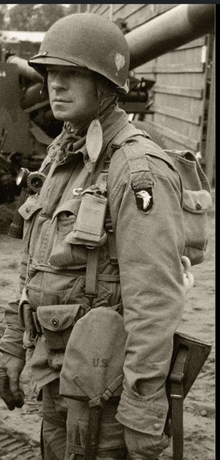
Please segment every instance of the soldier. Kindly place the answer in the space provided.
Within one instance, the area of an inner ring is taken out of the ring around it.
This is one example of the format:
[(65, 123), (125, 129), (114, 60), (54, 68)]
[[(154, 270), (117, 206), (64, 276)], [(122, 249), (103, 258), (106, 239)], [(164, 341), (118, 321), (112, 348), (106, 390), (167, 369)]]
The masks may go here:
[[(10, 302), (6, 310), (6, 329), (1, 341), (1, 367), (7, 374), (10, 384), (7, 396), (2, 394), (10, 409), (23, 406), (23, 396), (18, 382), (25, 362), (25, 349), (30, 348), (33, 376), (42, 399), (43, 415), (42, 438), (42, 457), (47, 460), (85, 459), (85, 440), (88, 415), (87, 402), (78, 398), (75, 406), (59, 393), (59, 380), (63, 362), (65, 323), (69, 326), (73, 317), (77, 325), (93, 311), (99, 311), (111, 307), (122, 314), (126, 333), (123, 388), (119, 403), (109, 403), (105, 419), (106, 429), (102, 426), (93, 456), (97, 460), (129, 459), (136, 460), (156, 460), (169, 442), (164, 430), (168, 407), (165, 384), (169, 369), (173, 346), (173, 337), (181, 318), (185, 295), (181, 259), (185, 245), (181, 204), (181, 187), (179, 175), (165, 152), (145, 135), (131, 125), (125, 112), (118, 107), (118, 94), (128, 92), (129, 50), (125, 38), (119, 28), (106, 18), (88, 13), (70, 15), (57, 21), (46, 33), (38, 54), (29, 60), (29, 64), (44, 76), (54, 117), (64, 122), (62, 132), (52, 143), (40, 169), (46, 178), (40, 192), (30, 196), (19, 210), (24, 219), (24, 254), (21, 265), (19, 299)], [(47, 319), (57, 329), (56, 338), (48, 345), (45, 334)], [(86, 345), (87, 330), (82, 334)], [(74, 366), (74, 353), (70, 365)]]

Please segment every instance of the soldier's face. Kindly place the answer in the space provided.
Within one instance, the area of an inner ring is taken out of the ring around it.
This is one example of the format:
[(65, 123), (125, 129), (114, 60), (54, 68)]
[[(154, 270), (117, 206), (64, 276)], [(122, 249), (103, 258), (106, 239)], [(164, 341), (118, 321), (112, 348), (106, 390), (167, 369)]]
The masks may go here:
[(89, 122), (96, 116), (99, 105), (95, 80), (94, 75), (91, 71), (85, 69), (69, 66), (47, 65), (48, 79), (47, 81), (48, 85), (49, 99), (53, 114), (56, 119), (63, 121), (69, 121), (76, 127), (81, 128), (88, 125)]

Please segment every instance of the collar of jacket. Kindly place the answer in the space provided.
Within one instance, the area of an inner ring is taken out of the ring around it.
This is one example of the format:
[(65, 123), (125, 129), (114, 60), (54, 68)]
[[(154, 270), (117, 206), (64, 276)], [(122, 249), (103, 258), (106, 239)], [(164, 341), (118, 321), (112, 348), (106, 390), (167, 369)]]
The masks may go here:
[[(69, 129), (67, 131), (68, 124), (67, 126), (64, 124), (63, 130), (59, 136), (51, 143), (50, 149), (56, 150), (56, 161), (60, 163), (64, 163), (71, 162), (74, 155), (78, 154), (82, 154), (85, 166), (89, 172), (92, 172), (94, 168), (96, 163), (94, 164), (89, 157), (86, 146), (86, 135), (80, 137), (78, 132), (73, 132), (71, 133)], [(103, 143), (101, 151), (99, 156), (97, 159), (97, 161), (106, 149), (109, 143), (115, 136), (128, 122), (128, 117), (124, 110), (120, 109), (117, 104), (113, 108), (110, 113), (107, 113), (105, 117), (100, 119), (100, 121), (103, 133)], [(66, 143), (67, 149), (63, 152), (63, 147)]]

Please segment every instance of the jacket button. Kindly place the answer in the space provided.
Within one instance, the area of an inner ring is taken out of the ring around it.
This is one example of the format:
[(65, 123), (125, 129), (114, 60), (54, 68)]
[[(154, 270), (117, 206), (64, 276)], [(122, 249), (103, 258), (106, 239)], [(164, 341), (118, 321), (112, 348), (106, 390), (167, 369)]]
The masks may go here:
[(24, 210), (28, 213), (30, 212), (30, 207), (28, 207)]
[(196, 204), (196, 208), (197, 210), (201, 210), (202, 208), (202, 206), (200, 202), (197, 202)]
[(157, 430), (161, 429), (160, 428), (160, 424), (156, 423), (154, 425), (154, 429)]
[(53, 318), (52, 321), (53, 326), (56, 328), (59, 326), (59, 320), (57, 318)]
[(162, 413), (164, 412), (160, 411), (157, 413), (158, 418), (162, 418), (164, 414)]

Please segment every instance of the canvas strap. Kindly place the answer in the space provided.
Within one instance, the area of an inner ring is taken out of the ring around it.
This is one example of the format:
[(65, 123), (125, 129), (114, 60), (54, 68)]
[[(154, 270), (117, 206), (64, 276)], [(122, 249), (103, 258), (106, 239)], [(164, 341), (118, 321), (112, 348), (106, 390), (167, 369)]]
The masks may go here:
[[(106, 166), (108, 169), (109, 163), (108, 158), (109, 160), (116, 149), (121, 148), (121, 145), (124, 141), (129, 139), (133, 136), (147, 136), (141, 130), (137, 130), (134, 126), (129, 124), (124, 126), (109, 143), (103, 156), (99, 162), (96, 170), (92, 177), (93, 183), (97, 183), (104, 169), (106, 173)], [(87, 297), (97, 297), (98, 262), (99, 258), (99, 247), (95, 248), (88, 248), (87, 253), (86, 278), (85, 293)], [(144, 152), (140, 152), (140, 149), (132, 149), (133, 151), (127, 158), (132, 175), (133, 174), (144, 167), (149, 171), (147, 160), (145, 166), (143, 163)], [(111, 262), (117, 263), (115, 239), (111, 228), (109, 227), (108, 231), (109, 249)]]

